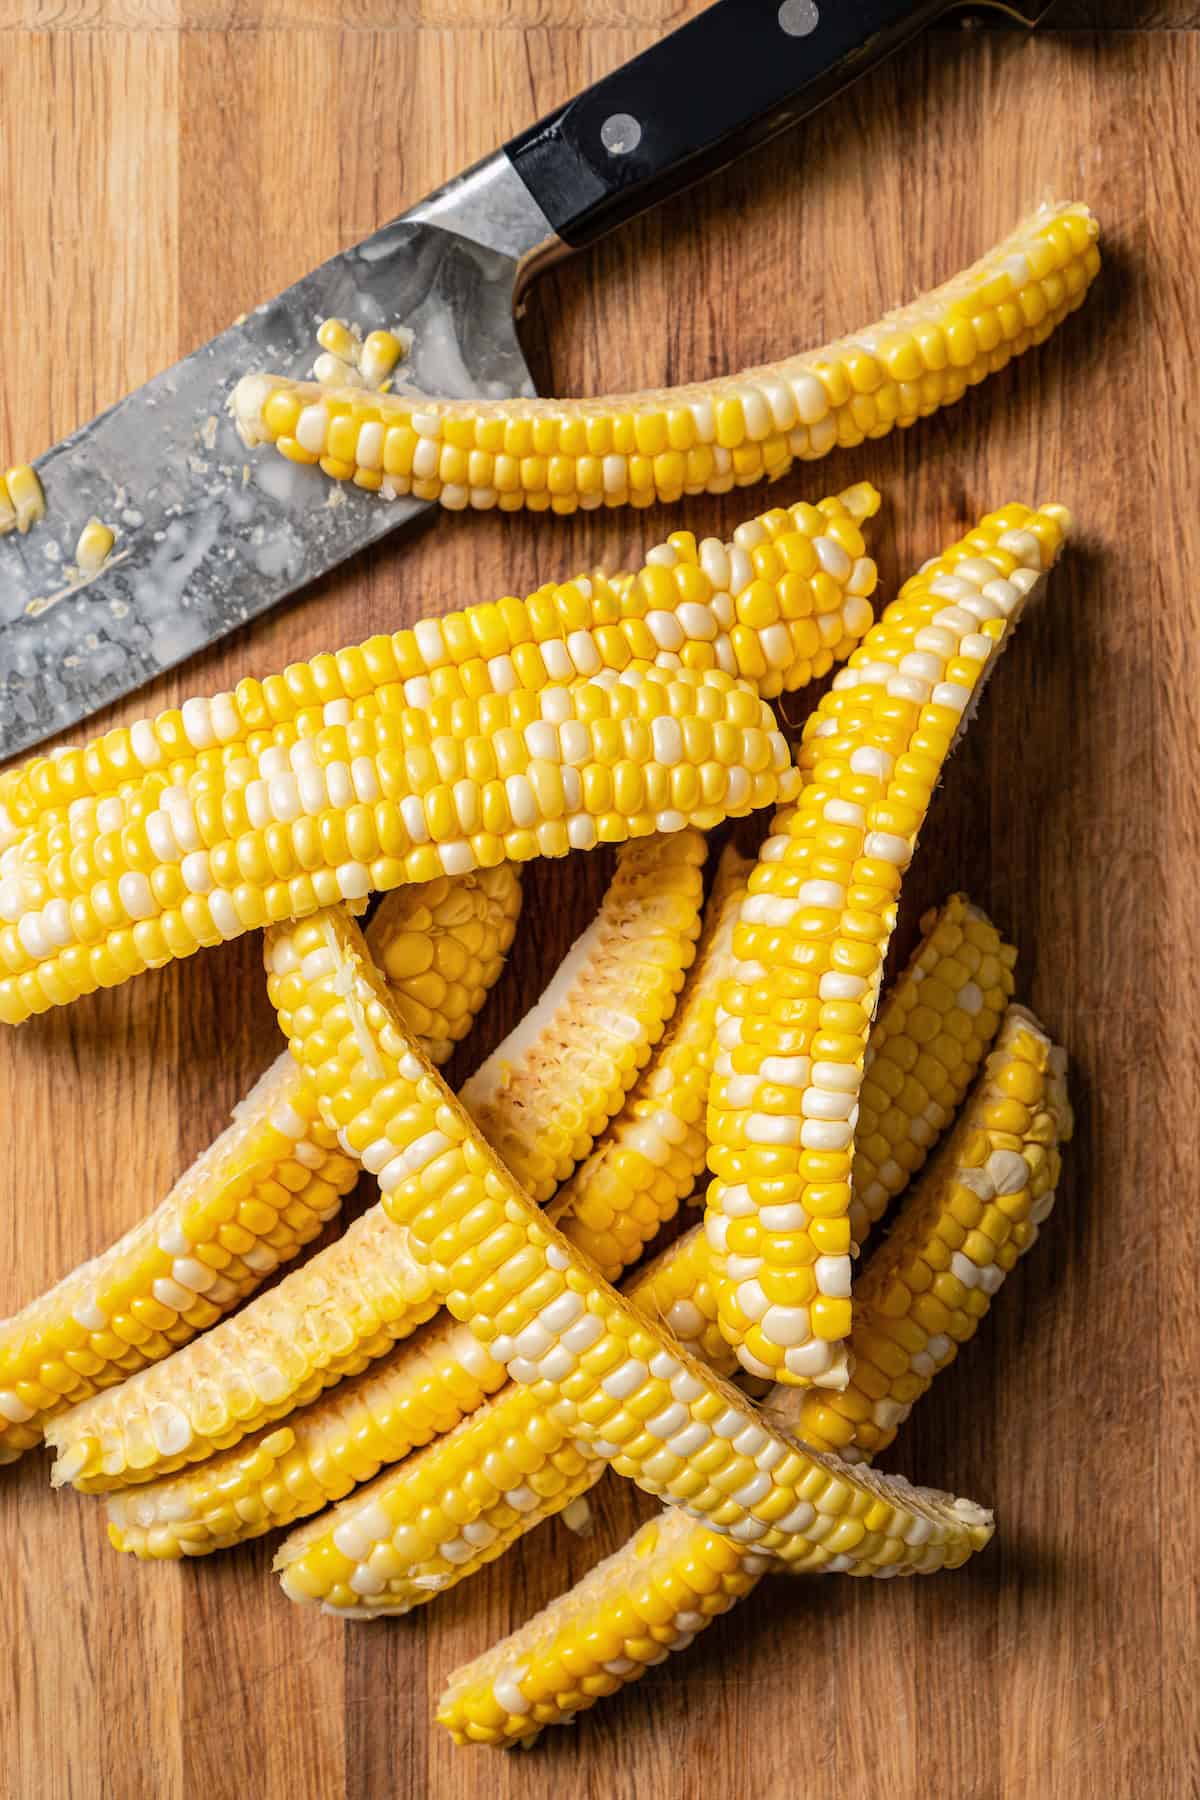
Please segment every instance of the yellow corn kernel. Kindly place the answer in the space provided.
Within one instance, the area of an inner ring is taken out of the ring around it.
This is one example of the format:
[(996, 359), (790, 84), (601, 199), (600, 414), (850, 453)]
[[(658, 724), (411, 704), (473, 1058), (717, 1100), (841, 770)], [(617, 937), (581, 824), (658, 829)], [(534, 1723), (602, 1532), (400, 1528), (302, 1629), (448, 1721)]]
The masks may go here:
[(83, 528), (75, 549), (75, 561), (81, 573), (88, 575), (96, 573), (101, 569), (111, 553), (115, 540), (113, 530), (93, 516)]
[(37, 472), (29, 464), (20, 464), (9, 469), (4, 476), (4, 486), (10, 506), (15, 515), (15, 525), (19, 533), (24, 534), (37, 522), (45, 517), (46, 509), (45, 498)]

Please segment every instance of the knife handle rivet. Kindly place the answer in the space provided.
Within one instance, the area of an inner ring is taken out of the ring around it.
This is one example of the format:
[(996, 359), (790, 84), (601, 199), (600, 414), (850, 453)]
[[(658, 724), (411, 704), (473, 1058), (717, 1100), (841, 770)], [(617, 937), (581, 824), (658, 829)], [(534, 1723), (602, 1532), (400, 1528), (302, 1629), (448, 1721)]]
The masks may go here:
[(811, 34), (818, 26), (820, 15), (815, 0), (782, 0), (777, 16), (780, 27), (788, 36), (801, 37)]
[(622, 156), (630, 153), (636, 149), (642, 137), (642, 127), (638, 120), (628, 113), (616, 113), (605, 119), (600, 132), (601, 143), (610, 156)]

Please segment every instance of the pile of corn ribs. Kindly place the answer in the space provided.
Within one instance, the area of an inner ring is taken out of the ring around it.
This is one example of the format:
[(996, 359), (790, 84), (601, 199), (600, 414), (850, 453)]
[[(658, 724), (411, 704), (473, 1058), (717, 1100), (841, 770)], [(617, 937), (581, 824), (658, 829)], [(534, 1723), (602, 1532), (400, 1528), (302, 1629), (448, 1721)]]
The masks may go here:
[[(1013, 996), (1016, 952), (962, 894), (929, 915), (910, 964), (882, 987), (904, 876), (945, 765), (1023, 611), (1060, 556), (1071, 522), (1062, 506), (1005, 504), (919, 570), (875, 616), (876, 571), (864, 538), (880, 496), (864, 483), (826, 499), (763, 512), (722, 542), (677, 530), (631, 575), (590, 575), (434, 619), (139, 722), (0, 774), (0, 1019), (11, 1024), (257, 928), (286, 1049), (242, 1102), (228, 1128), (139, 1226), (0, 1326), (0, 1462), (47, 1442), (55, 1484), (106, 1495), (111, 1543), (143, 1559), (201, 1556), (288, 1527), (275, 1561), (286, 1596), (353, 1620), (391, 1617), (428, 1603), (555, 1513), (577, 1523), (606, 1465), (662, 1501), (666, 1510), (566, 1595), (449, 1681), (437, 1716), (460, 1743), (521, 1744), (638, 1678), (773, 1572), (894, 1576), (957, 1568), (993, 1534), (986, 1508), (873, 1469), (936, 1374), (951, 1363), (1051, 1210), (1070, 1118), (1063, 1053)], [(612, 402), (428, 403), (373, 391), (246, 378), (236, 400), (245, 431), (339, 479), (462, 505), (567, 509), (724, 491), (932, 412), (1042, 337), (1081, 301), (1098, 266), (1095, 221), (1072, 205), (1043, 211), (956, 282), (836, 347), (723, 383)], [(612, 877), (599, 910), (521, 1024), (453, 1095), (437, 1073), (482, 1009), (518, 928), (525, 861), (616, 845)], [(345, 1232), (252, 1301), (253, 1291), (321, 1234), (365, 1168), (379, 1197)], [(792, 750), (769, 703), (833, 672)], [(751, 860), (709, 835), (754, 812), (770, 821)], [(694, 1197), (704, 1218), (647, 1260), (663, 1227)], [(867, 1242), (894, 1200), (888, 1236)]]

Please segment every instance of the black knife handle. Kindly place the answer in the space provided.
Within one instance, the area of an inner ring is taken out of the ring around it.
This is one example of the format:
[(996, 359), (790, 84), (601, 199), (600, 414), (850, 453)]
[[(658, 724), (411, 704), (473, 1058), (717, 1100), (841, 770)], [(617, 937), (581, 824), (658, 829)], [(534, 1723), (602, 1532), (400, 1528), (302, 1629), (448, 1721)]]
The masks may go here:
[(577, 248), (800, 119), (950, 7), (950, 0), (719, 0), (710, 8), (512, 140), (505, 148), (523, 181), (564, 241)]

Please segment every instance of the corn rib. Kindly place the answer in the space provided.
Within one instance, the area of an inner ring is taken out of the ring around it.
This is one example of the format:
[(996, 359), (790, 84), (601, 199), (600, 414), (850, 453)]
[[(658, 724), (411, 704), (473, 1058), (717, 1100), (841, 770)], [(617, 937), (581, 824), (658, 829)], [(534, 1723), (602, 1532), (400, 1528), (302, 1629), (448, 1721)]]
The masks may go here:
[(554, 510), (677, 502), (684, 494), (718, 493), (783, 474), (795, 460), (811, 460), (929, 416), (1045, 338), (1081, 303), (1099, 268), (1098, 227), (1085, 205), (1063, 204), (1041, 208), (970, 268), (918, 300), (833, 345), (735, 376), (682, 388), (586, 401), (448, 401), (330, 389), (260, 373), (244, 376), (233, 396), (234, 417), (247, 446), (271, 443), (285, 456), (389, 497), (408, 494), (452, 508)]
[(0, 927), (0, 1019), (12, 1022), (262, 925), (414, 881), (611, 842), (713, 824), (790, 797), (798, 781), (770, 708), (747, 684), (719, 672), (638, 667), (610, 679), (445, 704), (331, 728), (293, 747), (305, 753), (298, 768), (268, 778), (262, 764), (221, 772), (203, 792), (164, 791), (158, 826), (115, 833), (94, 843), (97, 879), (88, 894), (24, 906), (51, 871), (35, 872), (32, 891), (10, 876), (5, 904), (18, 918)]
[(0, 860), (0, 877), (83, 844), (98, 830), (111, 833), (145, 818), (160, 793), (244, 759), (261, 760), (266, 750), (289, 751), (299, 738), (405, 708), (521, 690), (529, 692), (641, 663), (719, 669), (754, 680), (765, 699), (802, 685), (844, 658), (869, 626), (877, 569), (865, 552), (860, 526), (877, 512), (881, 497), (870, 484), (860, 483), (818, 503), (771, 510), (740, 525), (728, 544), (680, 531), (649, 552), (639, 573), (607, 579), (599, 572), (543, 586), (524, 600), (509, 596), (290, 666), (282, 674), (241, 680), (237, 687), (110, 731), (86, 746), (61, 748), (0, 774), (0, 855), (22, 844), (10, 866)]
[[(285, 1052), (235, 1110), (233, 1123), (199, 1158), (156, 1209), (103, 1254), (79, 1267), (0, 1326), (0, 1463), (41, 1442), (48, 1419), (170, 1354), (248, 1297), (277, 1266), (295, 1257), (336, 1213), (359, 1172), (318, 1117), (315, 1094)], [(502, 864), (496, 870), (404, 889), (385, 899), (367, 934), (407, 1026), (426, 1043), (434, 1062), (443, 1061), (466, 1030), (498, 976), (513, 935), (521, 897), (519, 870)]]
[[(392, 1276), (371, 1308), (360, 1303), (362, 1247), (354, 1229), (274, 1290), (208, 1337), (112, 1394), (99, 1395), (56, 1421), (47, 1435), (60, 1454), (55, 1476), (90, 1492), (147, 1482), (240, 1442), (383, 1355), (435, 1311), (428, 1289), (398, 1249), (388, 1251)], [(511, 1038), (465, 1086), (463, 1104), (492, 1132), (512, 1168), (537, 1183), (543, 1198), (553, 1191), (555, 1170), (568, 1172), (591, 1145), (590, 1131), (607, 1121), (670, 1016), (699, 932), (704, 840), (688, 831), (620, 848), (616, 872), (594, 924), (531, 1015), (518, 1052)], [(551, 1073), (555, 1059), (578, 1040), (580, 1027), (590, 1031), (590, 1055), (571, 1055), (577, 1086), (567, 1095)], [(315, 1295), (321, 1303), (308, 1331), (297, 1332), (295, 1320), (313, 1306)], [(369, 1214), (373, 1243), (384, 1221), (378, 1205)], [(260, 1405), (238, 1404), (248, 1386), (258, 1393)]]
[(1057, 556), (1069, 520), (1063, 508), (1010, 506), (992, 515), (908, 581), (807, 720), (798, 757), (800, 799), (777, 819), (754, 872), (735, 935), (736, 965), (726, 989), (708, 1108), (710, 1186), (705, 1217), (722, 1329), (748, 1372), (786, 1382), (841, 1388), (848, 1377), (845, 1340), (850, 1330), (850, 1176), (863, 1061), (902, 879), (944, 764), (1025, 601)]
[[(915, 1187), (887, 1243), (873, 1255), (861, 1282), (862, 1314), (854, 1328), (855, 1384), (840, 1396), (777, 1386), (765, 1408), (787, 1420), (808, 1443), (865, 1459), (889, 1443), (915, 1401), (973, 1332), (1018, 1256), (1030, 1247), (1053, 1204), (1060, 1142), (1071, 1136), (1063, 1058), (1030, 1014), (1011, 1006), (986, 1072), (944, 1149)], [(615, 1692), (694, 1638), (769, 1573), (772, 1561), (670, 1508), (528, 1623), (450, 1677), (436, 1716), (460, 1744), (527, 1744), (547, 1725), (565, 1723), (602, 1697)], [(930, 1307), (948, 1301), (947, 1317), (931, 1318)], [(958, 1276), (947, 1268), (947, 1257), (961, 1258)]]

